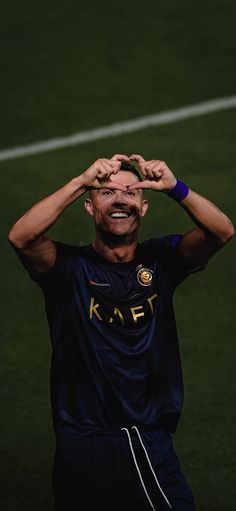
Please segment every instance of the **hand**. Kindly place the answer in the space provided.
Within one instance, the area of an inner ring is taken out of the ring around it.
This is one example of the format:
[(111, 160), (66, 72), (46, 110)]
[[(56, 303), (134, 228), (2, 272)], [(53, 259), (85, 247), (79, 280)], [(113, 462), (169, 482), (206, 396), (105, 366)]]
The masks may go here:
[(153, 190), (166, 192), (174, 188), (177, 182), (177, 180), (172, 172), (168, 167), (164, 161), (159, 160), (155, 160), (145, 161), (141, 155), (132, 154), (129, 159), (137, 162), (141, 172), (144, 177), (144, 180), (139, 182), (135, 181), (134, 183), (129, 186), (129, 190), (140, 189), (153, 189)]
[(122, 154), (123, 155), (119, 154), (115, 154), (111, 159), (117, 161), (125, 161), (130, 162), (130, 158), (126, 155)]
[(129, 161), (128, 157), (124, 155), (115, 155), (110, 159), (100, 158), (93, 163), (84, 173), (79, 176), (81, 185), (81, 187), (85, 187), (87, 189), (99, 189), (104, 188), (117, 189), (127, 191), (127, 187), (121, 184), (116, 183), (111, 181), (110, 177), (112, 174), (116, 174), (120, 171), (121, 161), (124, 160)]

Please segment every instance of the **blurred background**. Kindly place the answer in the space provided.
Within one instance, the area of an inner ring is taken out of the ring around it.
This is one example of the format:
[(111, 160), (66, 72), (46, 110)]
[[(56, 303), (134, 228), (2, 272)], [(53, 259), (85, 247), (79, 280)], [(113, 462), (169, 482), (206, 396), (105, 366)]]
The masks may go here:
[[(6, 149), (102, 126), (112, 123), (236, 94), (236, 3), (232, 0), (179, 0), (175, 2), (154, 0), (125, 2), (58, 0), (29, 1), (3, 0), (0, 6), (0, 52), (1, 68), (0, 91), (0, 151)], [(50, 511), (53, 504), (50, 478), (54, 448), (49, 395), (50, 345), (42, 295), (36, 285), (30, 280), (7, 242), (7, 234), (12, 225), (28, 208), (84, 170), (98, 157), (110, 157), (116, 153), (140, 153), (147, 159), (164, 159), (177, 176), (218, 205), (233, 221), (235, 213), (235, 144), (236, 108), (227, 110), (73, 147), (0, 162), (1, 188), (1, 259), (0, 440), (0, 508), (5, 511)], [(175, 438), (175, 445), (187, 478), (195, 494), (198, 511), (230, 511), (236, 496), (234, 476), (236, 470), (235, 413), (235, 241), (231, 241), (210, 263), (205, 271), (190, 277), (176, 292), (175, 303), (185, 382), (185, 402), (183, 414)], [(150, 212), (143, 222), (140, 239), (176, 232), (184, 232), (193, 225), (182, 208), (161, 194), (149, 193)], [(48, 234), (54, 239), (70, 243), (89, 243), (93, 237), (93, 227), (81, 200), (73, 204)]]

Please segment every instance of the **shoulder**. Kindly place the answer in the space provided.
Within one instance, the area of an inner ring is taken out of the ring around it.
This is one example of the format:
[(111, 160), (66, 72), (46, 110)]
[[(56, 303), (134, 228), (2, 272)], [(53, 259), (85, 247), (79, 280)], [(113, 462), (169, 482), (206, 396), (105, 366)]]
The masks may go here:
[(56, 247), (58, 257), (60, 255), (65, 257), (67, 258), (79, 256), (83, 252), (83, 248), (79, 245), (75, 245), (69, 244), (62, 242), (53, 240)]
[(44, 287), (45, 286), (53, 285), (57, 284), (63, 280), (67, 279), (76, 269), (83, 255), (86, 251), (86, 247), (82, 247), (79, 245), (73, 245), (53, 240), (53, 242), (56, 248), (56, 256), (54, 264), (48, 272), (40, 273), (42, 272), (32, 273), (30, 274), (31, 278), (36, 281)]
[(63, 268), (69, 272), (77, 267), (81, 260), (86, 260), (89, 255), (90, 251), (90, 246), (74, 245), (56, 241), (55, 242), (57, 253), (57, 255), (55, 264), (55, 268), (59, 267)]
[(182, 238), (182, 234), (170, 234), (163, 236), (149, 239), (143, 242), (139, 245), (140, 250), (147, 253), (149, 250), (160, 253), (165, 252), (172, 252), (177, 251), (177, 248), (179, 243)]
[(188, 273), (188, 269), (184, 260), (179, 251), (178, 246), (179, 243), (182, 238), (182, 234), (171, 234), (164, 236), (147, 240), (140, 246), (141, 253), (146, 254), (146, 258), (150, 261), (156, 261), (156, 263), (161, 265), (164, 270), (166, 274), (170, 275), (174, 288), (187, 277)]

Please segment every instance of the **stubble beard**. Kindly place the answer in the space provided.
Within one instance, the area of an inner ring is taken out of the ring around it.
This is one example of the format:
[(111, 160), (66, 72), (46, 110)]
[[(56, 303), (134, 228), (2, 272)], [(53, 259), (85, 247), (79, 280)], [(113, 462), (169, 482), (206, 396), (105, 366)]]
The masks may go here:
[(139, 224), (133, 231), (120, 234), (116, 232), (112, 232), (111, 230), (96, 226), (96, 235), (97, 239), (99, 239), (108, 246), (110, 247), (127, 246), (137, 241), (138, 236)]

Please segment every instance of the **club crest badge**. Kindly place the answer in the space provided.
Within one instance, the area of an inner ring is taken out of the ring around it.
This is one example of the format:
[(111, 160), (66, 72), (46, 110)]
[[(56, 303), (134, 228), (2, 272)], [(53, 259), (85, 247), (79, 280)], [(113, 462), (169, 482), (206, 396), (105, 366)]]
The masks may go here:
[(150, 286), (152, 282), (153, 276), (153, 271), (149, 269), (145, 268), (140, 268), (137, 274), (137, 279), (140, 284), (144, 286)]

